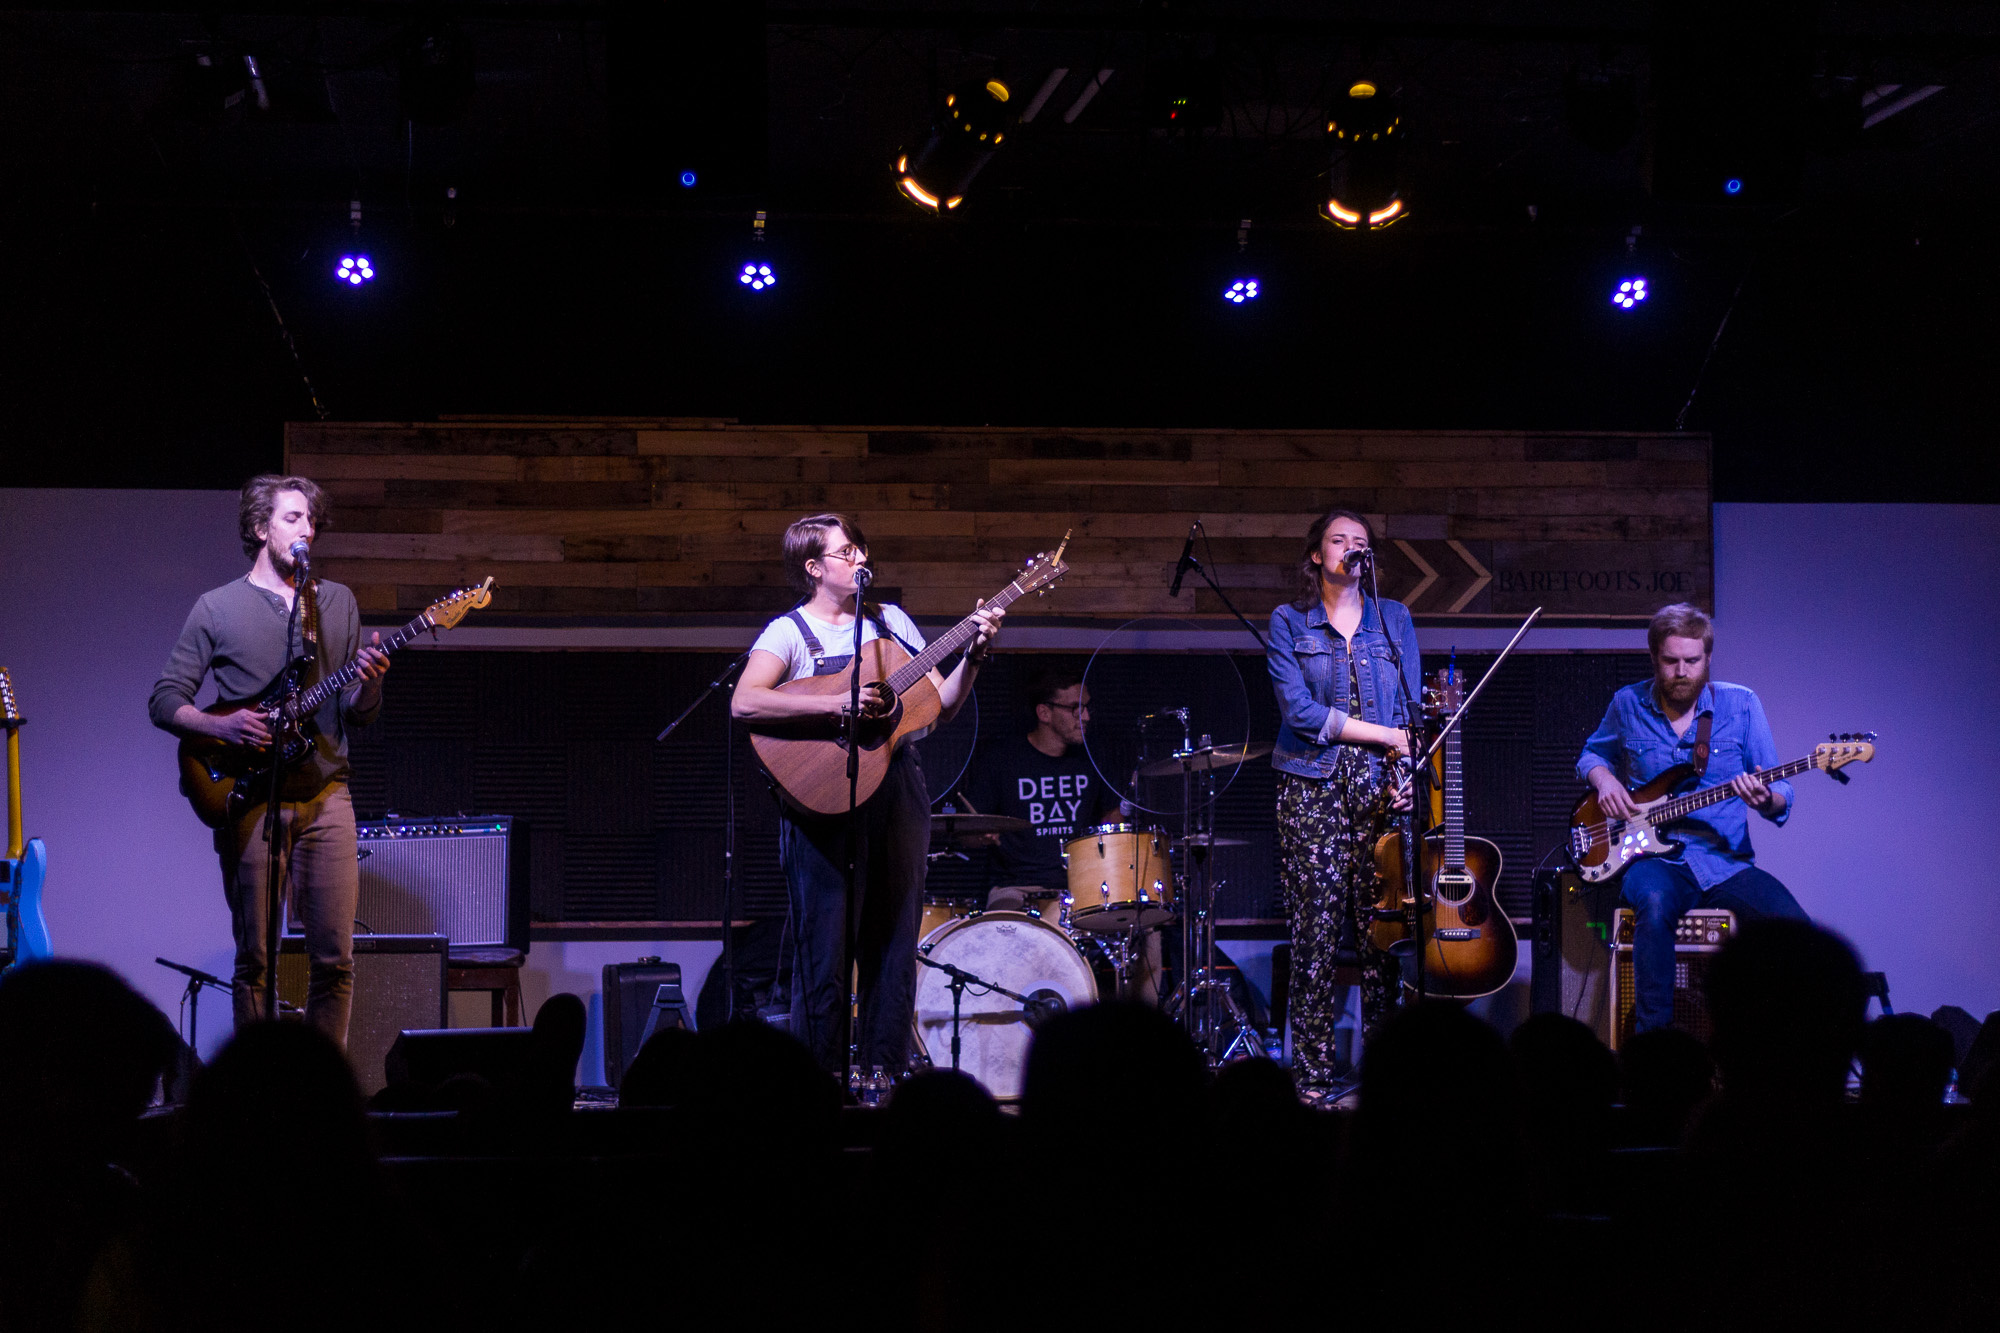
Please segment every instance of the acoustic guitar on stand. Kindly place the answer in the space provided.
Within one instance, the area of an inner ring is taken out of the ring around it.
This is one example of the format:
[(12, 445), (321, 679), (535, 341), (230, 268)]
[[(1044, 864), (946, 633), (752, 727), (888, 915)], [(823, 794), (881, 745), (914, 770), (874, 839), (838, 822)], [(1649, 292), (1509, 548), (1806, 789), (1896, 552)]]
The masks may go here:
[[(1664, 836), (1661, 829), (1703, 808), (1735, 796), (1727, 782), (1679, 795), (1670, 794), (1694, 775), (1693, 766), (1681, 763), (1630, 791), (1641, 812), (1629, 821), (1605, 817), (1594, 790), (1576, 805), (1571, 816), (1569, 852), (1579, 875), (1589, 883), (1600, 883), (1618, 876), (1630, 863), (1648, 856), (1675, 855), (1682, 845)], [(1765, 784), (1817, 768), (1844, 784), (1850, 779), (1839, 770), (1852, 763), (1873, 760), (1875, 733), (1836, 734), (1802, 758), (1755, 772), (1752, 776)]]
[[(328, 699), (360, 678), (358, 657), (301, 693), (293, 671), (287, 670), (262, 696), (254, 700), (218, 701), (202, 711), (217, 716), (248, 709), (260, 710), (273, 737), (273, 748), (236, 745), (209, 737), (182, 738), (177, 753), (181, 789), (200, 821), (213, 829), (233, 824), (247, 810), (266, 801), (273, 761), (288, 767), (303, 758), (315, 739), (314, 714)], [(490, 604), (492, 577), (480, 585), (464, 588), (431, 604), (424, 612), (373, 648), (389, 654), (425, 633), (456, 627), (470, 611)]]
[[(938, 664), (971, 642), (978, 624), (970, 615), (911, 658), (892, 638), (884, 636), (863, 643), (859, 660), (846, 671), (830, 675), (797, 677), (776, 687), (787, 694), (849, 694), (857, 669), (864, 684), (883, 681), (896, 701), (886, 714), (861, 719), (856, 729), (860, 754), (854, 801), (865, 802), (877, 789), (896, 750), (915, 732), (932, 725), (942, 708), (932, 674)], [(848, 810), (849, 782), (847, 770), (848, 720), (825, 715), (752, 726), (752, 748), (760, 765), (788, 802), (809, 813), (836, 814)], [(1069, 571), (1062, 559), (1069, 538), (1068, 533), (1053, 554), (1039, 552), (1006, 587), (983, 603), (986, 608), (1003, 610), (1030, 591), (1044, 594)]]
[[(1512, 923), (1498, 903), (1494, 893), (1502, 868), (1502, 853), (1493, 841), (1464, 833), (1461, 728), (1452, 728), (1442, 745), (1441, 825), (1422, 836), (1417, 878), (1423, 906), (1424, 988), (1428, 995), (1461, 999), (1477, 998), (1498, 991), (1511, 980), (1517, 963), (1518, 939)], [(1403, 832), (1392, 830), (1374, 844), (1377, 872), (1386, 889), (1371, 932), (1378, 948), (1407, 947), (1407, 923), (1414, 905), (1400, 895), (1404, 877)], [(1454, 664), (1435, 673), (1434, 684), (1425, 689), (1425, 712), (1446, 720), (1457, 713), (1462, 703), (1463, 678)], [(1400, 911), (1390, 905), (1400, 898)]]

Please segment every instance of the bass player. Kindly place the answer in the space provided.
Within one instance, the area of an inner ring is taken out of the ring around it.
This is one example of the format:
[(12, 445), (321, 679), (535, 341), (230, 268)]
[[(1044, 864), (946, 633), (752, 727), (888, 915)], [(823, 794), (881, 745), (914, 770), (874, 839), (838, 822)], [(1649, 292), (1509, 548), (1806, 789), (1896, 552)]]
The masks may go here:
[[(892, 1075), (902, 1071), (908, 1060), (915, 990), (916, 950), (929, 838), (929, 794), (913, 744), (897, 749), (879, 789), (861, 806), (854, 903), (847, 901), (847, 869), (855, 827), (845, 815), (813, 815), (780, 803), (779, 854), (787, 885), (796, 947), (792, 991), (792, 1028), (824, 1068), (838, 1074), (845, 1064), (850, 957), (859, 967), (859, 1011), (856, 1059), (863, 1069), (878, 1065)], [(868, 569), (867, 540), (858, 526), (843, 515), (827, 513), (799, 519), (783, 535), (784, 575), (805, 600), (763, 628), (731, 696), (733, 717), (758, 724), (846, 713), (849, 695), (788, 693), (777, 687), (799, 677), (844, 674), (852, 662), (856, 616), (863, 617), (863, 643), (887, 636), (915, 657), (925, 642), (913, 620), (900, 607), (861, 599), (857, 571)], [(1004, 613), (990, 608), (974, 612), (978, 626), (957, 668), (937, 685), (941, 723), (953, 717), (969, 695)], [(896, 703), (888, 688), (877, 681), (862, 688), (861, 707), (865, 717), (887, 716)]]
[(1745, 806), (1780, 827), (1788, 820), (1795, 797), (1789, 781), (1761, 782), (1754, 774), (1778, 763), (1773, 737), (1757, 694), (1745, 686), (1709, 680), (1713, 635), (1710, 617), (1690, 604), (1673, 604), (1655, 613), (1647, 630), (1654, 677), (1619, 689), (1579, 758), (1576, 773), (1595, 790), (1601, 812), (1611, 819), (1628, 819), (1640, 813), (1626, 787), (1641, 785), (1679, 763), (1693, 766), (1695, 782), (1709, 787), (1726, 780), (1738, 800), (1723, 800), (1692, 813), (1671, 828), (1682, 849), (1672, 857), (1645, 857), (1623, 871), (1620, 897), (1635, 913), (1633, 968), (1636, 1030), (1645, 1031), (1672, 1024), (1676, 925), (1684, 913), (1699, 906), (1729, 909), (1744, 919), (1779, 917), (1805, 920), (1808, 916), (1782, 882), (1754, 865)]
[[(152, 723), (181, 737), (200, 736), (253, 747), (268, 746), (272, 734), (255, 708), (208, 714), (194, 703), (205, 676), (212, 673), (222, 700), (256, 699), (317, 640), (315, 657), (301, 686), (353, 659), (360, 678), (320, 707), (312, 749), (282, 776), (279, 818), (280, 853), (290, 891), (290, 912), (302, 922), (309, 965), (306, 1019), (345, 1048), (353, 984), (352, 932), (359, 887), (355, 818), (348, 788), (348, 729), (369, 724), (381, 709), (381, 679), (390, 664), (377, 634), (363, 646), (356, 600), (345, 585), (315, 578), (299, 589), (294, 544), (310, 546), (326, 517), (322, 488), (305, 477), (261, 475), (244, 484), (239, 501), (239, 537), (252, 565), (244, 577), (203, 594), (197, 601), (150, 696)], [(236, 948), (232, 993), (234, 1019), (239, 1029), (269, 1016), (265, 1011), (267, 877), (266, 800), (261, 797), (215, 833)], [(293, 602), (304, 593), (306, 603), (293, 631)]]

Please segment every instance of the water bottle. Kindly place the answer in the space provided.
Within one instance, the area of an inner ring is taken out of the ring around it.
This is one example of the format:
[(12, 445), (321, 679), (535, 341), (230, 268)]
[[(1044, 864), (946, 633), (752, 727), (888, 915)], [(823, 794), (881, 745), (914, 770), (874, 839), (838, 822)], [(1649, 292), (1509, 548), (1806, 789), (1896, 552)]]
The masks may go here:
[(858, 1064), (850, 1064), (848, 1075), (848, 1089), (850, 1101), (856, 1104), (864, 1104), (864, 1092), (861, 1072)]
[(1959, 1075), (1957, 1069), (1952, 1069), (1943, 1098), (1945, 1104), (1961, 1104), (1967, 1100), (1961, 1094), (1959, 1088)]
[(873, 1065), (872, 1072), (864, 1085), (863, 1094), (863, 1104), (872, 1107), (880, 1107), (885, 1101), (889, 1091), (889, 1081), (881, 1064)]

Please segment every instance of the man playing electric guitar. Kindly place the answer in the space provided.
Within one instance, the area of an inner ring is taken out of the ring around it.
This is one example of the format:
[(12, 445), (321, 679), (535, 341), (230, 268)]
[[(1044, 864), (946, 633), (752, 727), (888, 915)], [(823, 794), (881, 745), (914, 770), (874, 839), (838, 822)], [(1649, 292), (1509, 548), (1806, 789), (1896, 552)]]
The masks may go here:
[[(300, 686), (355, 661), (360, 679), (319, 708), (312, 746), (282, 776), (279, 829), (294, 917), (302, 921), (310, 964), (306, 1019), (344, 1047), (353, 992), (352, 928), (359, 888), (356, 826), (348, 785), (347, 730), (370, 723), (381, 708), (381, 678), (389, 666), (387, 654), (362, 644), (357, 604), (346, 586), (318, 579), (294, 630), (294, 543), (310, 545), (327, 511), (322, 489), (304, 477), (264, 475), (245, 483), (239, 504), (239, 536), (253, 564), (244, 578), (205, 593), (197, 602), (150, 697), (153, 724), (181, 737), (204, 736), (243, 746), (268, 747), (273, 736), (257, 708), (207, 713), (194, 703), (205, 675), (212, 672), (223, 701), (259, 698), (316, 636), (315, 658)], [(215, 833), (236, 948), (232, 1006), (238, 1028), (263, 1018), (266, 959), (266, 800), (262, 795)]]
[(1761, 782), (1755, 771), (1777, 765), (1775, 745), (1760, 701), (1748, 687), (1709, 680), (1713, 633), (1709, 617), (1689, 604), (1662, 608), (1650, 621), (1648, 639), (1655, 677), (1618, 690), (1579, 758), (1576, 774), (1594, 788), (1603, 815), (1628, 820), (1640, 813), (1626, 786), (1642, 784), (1680, 763), (1693, 766), (1695, 782), (1708, 787), (1727, 781), (1738, 800), (1717, 801), (1673, 824), (1667, 835), (1682, 844), (1678, 854), (1638, 859), (1623, 872), (1620, 897), (1636, 914), (1633, 966), (1636, 1029), (1644, 1031), (1672, 1024), (1675, 927), (1682, 914), (1695, 907), (1726, 908), (1746, 919), (1771, 917), (1808, 918), (1781, 881), (1754, 866), (1746, 806), (1779, 826), (1788, 819), (1794, 797), (1789, 781)]

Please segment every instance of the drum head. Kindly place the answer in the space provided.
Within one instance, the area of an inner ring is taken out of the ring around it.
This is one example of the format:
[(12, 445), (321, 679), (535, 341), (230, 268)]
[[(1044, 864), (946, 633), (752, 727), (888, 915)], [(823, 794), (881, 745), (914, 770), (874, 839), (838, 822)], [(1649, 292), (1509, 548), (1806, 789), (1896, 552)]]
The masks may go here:
[[(1069, 1009), (1096, 1003), (1098, 989), (1090, 966), (1062, 932), (1026, 913), (989, 912), (947, 924), (933, 933), (923, 947), (932, 960), (953, 965), (987, 981), (1028, 996), (1043, 990), (1058, 995)], [(1019, 1099), (1032, 1032), (1019, 1002), (977, 986), (966, 987), (960, 1010), (960, 1069), (981, 1083), (998, 1100)], [(951, 1067), (952, 1003), (950, 980), (942, 971), (919, 964), (916, 993), (916, 1026), (933, 1066)]]

